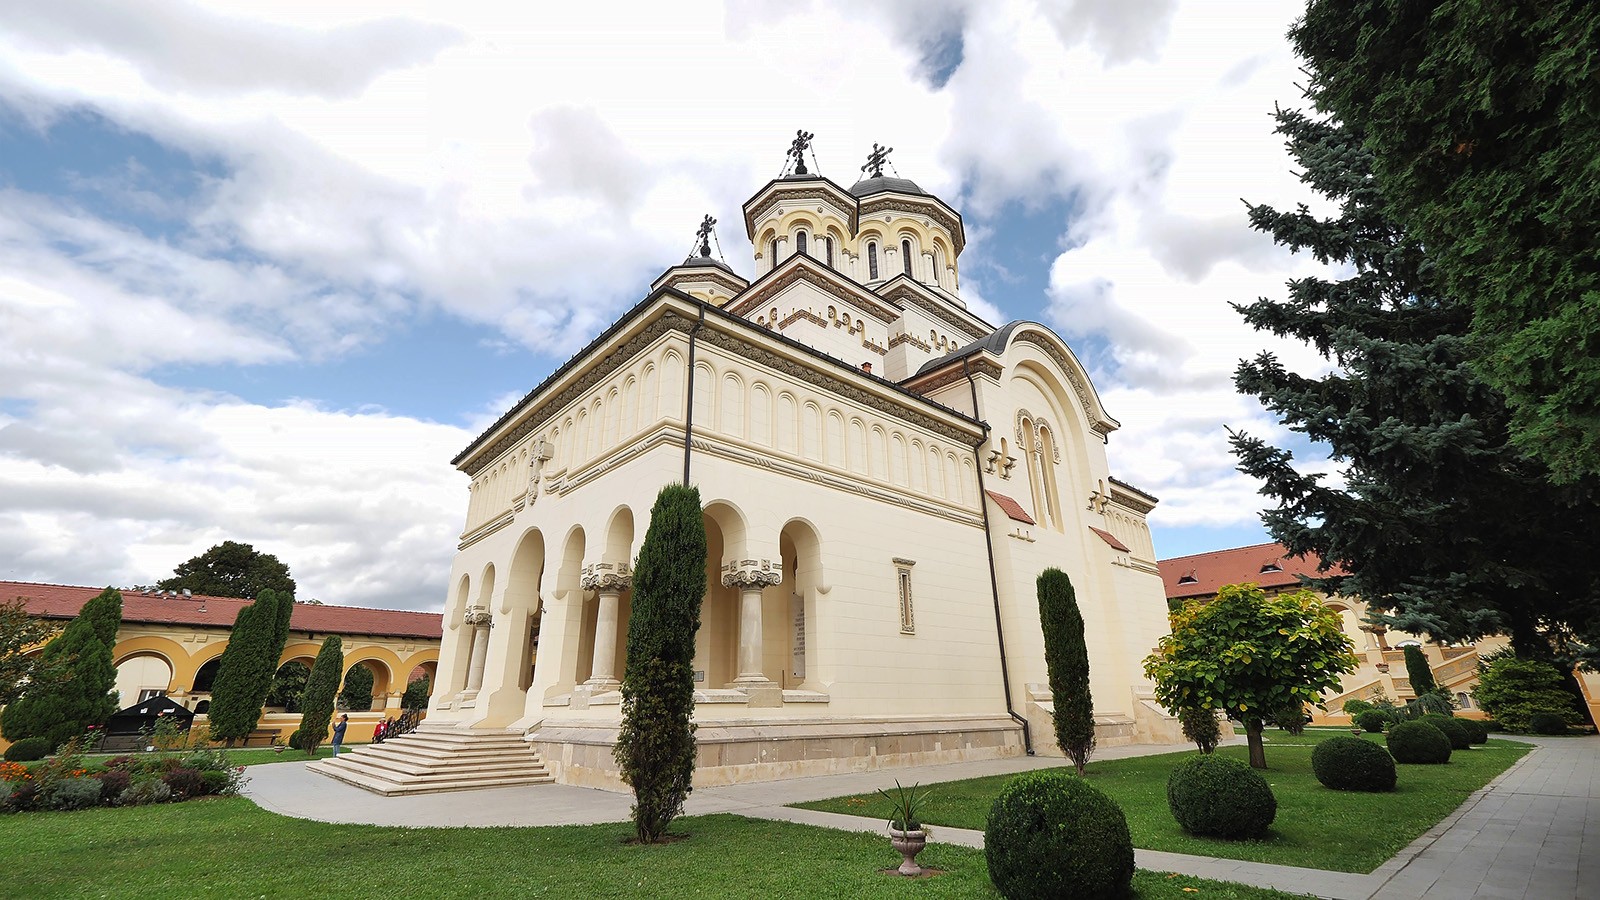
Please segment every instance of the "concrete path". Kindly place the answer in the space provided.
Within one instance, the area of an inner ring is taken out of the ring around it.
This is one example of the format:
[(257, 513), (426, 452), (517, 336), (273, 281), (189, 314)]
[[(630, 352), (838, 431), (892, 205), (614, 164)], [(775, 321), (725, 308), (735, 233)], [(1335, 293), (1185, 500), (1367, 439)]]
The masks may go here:
[[(1466, 801), (1462, 807), (1373, 873), (1363, 875), (1145, 850), (1136, 851), (1137, 866), (1342, 900), (1433, 900), (1437, 898), (1526, 898), (1530, 900), (1600, 900), (1600, 736), (1584, 738), (1525, 738), (1538, 748)], [(590, 824), (628, 820), (631, 795), (555, 784), (406, 797), (381, 797), (307, 771), (301, 762), (252, 767), (245, 794), (264, 808), (287, 815), (323, 821), (416, 827), (474, 827)], [(903, 783), (930, 784), (1062, 765), (1059, 759), (1015, 758), (695, 789), (686, 805), (685, 814), (731, 813), (862, 832), (881, 833), (884, 824), (877, 819), (789, 808), (788, 804), (872, 791), (897, 778)], [(937, 826), (931, 839), (981, 848), (982, 832)], [(1185, 750), (1184, 745), (1113, 748), (1096, 753), (1098, 760)]]

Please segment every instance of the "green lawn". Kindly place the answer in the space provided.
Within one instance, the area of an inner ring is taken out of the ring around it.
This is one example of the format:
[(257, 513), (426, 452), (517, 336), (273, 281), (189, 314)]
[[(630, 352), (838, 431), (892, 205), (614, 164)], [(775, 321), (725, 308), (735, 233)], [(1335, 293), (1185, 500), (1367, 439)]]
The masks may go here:
[[(651, 847), (626, 845), (631, 828), (623, 824), (539, 828), (415, 829), (327, 824), (283, 817), (262, 810), (243, 798), (211, 798), (182, 804), (63, 813), (33, 813), (0, 817), (0, 895), (31, 898), (127, 896), (206, 897), (286, 896), (431, 898), (444, 896), (752, 898), (995, 898), (980, 850), (933, 844), (919, 858), (948, 872), (930, 880), (908, 880), (879, 872), (899, 861), (883, 837), (724, 815), (683, 818), (671, 829), (688, 839)], [(1138, 900), (1288, 898), (1286, 893), (1142, 871), (1135, 880)]]
[[(1496, 739), (1467, 751), (1455, 751), (1448, 765), (1400, 765), (1397, 791), (1387, 794), (1340, 792), (1321, 787), (1310, 770), (1310, 753), (1316, 743), (1349, 730), (1308, 731), (1299, 738), (1282, 733), (1268, 735), (1266, 777), (1278, 801), (1277, 816), (1267, 840), (1237, 842), (1191, 836), (1178, 827), (1168, 808), (1165, 790), (1167, 775), (1187, 752), (1090, 763), (1087, 778), (1117, 802), (1125, 811), (1136, 847), (1174, 852), (1360, 873), (1371, 872), (1459, 806), (1474, 791), (1484, 786), (1529, 749), (1527, 745)], [(980, 830), (984, 828), (991, 803), (1010, 775), (934, 784), (924, 823)], [(875, 795), (857, 795), (801, 804), (804, 808), (888, 818), (887, 803)], [(1244, 760), (1248, 756), (1243, 745), (1223, 748), (1216, 752)], [(1367, 739), (1382, 742), (1382, 735), (1365, 735)]]

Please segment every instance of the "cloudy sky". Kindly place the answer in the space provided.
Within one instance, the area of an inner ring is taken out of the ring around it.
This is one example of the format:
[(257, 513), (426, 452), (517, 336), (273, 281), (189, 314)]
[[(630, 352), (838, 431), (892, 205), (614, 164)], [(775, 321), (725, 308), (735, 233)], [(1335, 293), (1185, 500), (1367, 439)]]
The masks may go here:
[(1238, 359), (1272, 346), (1300, 369), (1318, 366), (1309, 352), (1250, 332), (1226, 304), (1282, 294), (1284, 280), (1315, 269), (1248, 229), (1241, 202), (1310, 202), (1271, 126), (1273, 104), (1299, 105), (1298, 69), (1284, 36), (1301, 4), (1260, 0), (1135, 0), (505, 4), (387, 0), (116, 3), (54, 0), (11, 7), (0, 19), (0, 579), (90, 584), (151, 582), (220, 539), (248, 541), (289, 563), (305, 600), (402, 608), (437, 608), (466, 506), (466, 480), (447, 463), (480, 428), (642, 296), (650, 279), (686, 254), (701, 214), (716, 215), (727, 260), (748, 275), (754, 268), (737, 207), (778, 170), (796, 127), (814, 131), (821, 173), (849, 185), (874, 140), (894, 147), (894, 167), (964, 212), (970, 241), (961, 260), (964, 296), (996, 321), (1030, 318), (1054, 325), (1090, 364), (1106, 406), (1125, 425), (1110, 442), (1113, 472), (1163, 498), (1151, 521), (1158, 553), (1165, 557), (1263, 540), (1256, 485), (1233, 470), (1224, 425), (1289, 440), (1229, 379)]

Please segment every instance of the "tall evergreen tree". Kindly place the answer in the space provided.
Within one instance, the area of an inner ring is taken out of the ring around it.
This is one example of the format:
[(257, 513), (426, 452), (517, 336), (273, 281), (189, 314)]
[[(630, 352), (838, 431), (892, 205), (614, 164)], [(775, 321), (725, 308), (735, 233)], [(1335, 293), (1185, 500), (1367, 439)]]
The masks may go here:
[(1342, 566), (1350, 575), (1313, 579), (1318, 588), (1362, 596), (1377, 621), (1442, 640), (1466, 640), (1497, 633), (1509, 633), (1519, 648), (1545, 647), (1544, 629), (1569, 625), (1593, 646), (1600, 637), (1600, 555), (1592, 552), (1592, 535), (1600, 532), (1600, 507), (1594, 482), (1555, 485), (1547, 468), (1511, 446), (1505, 402), (1472, 371), (1471, 309), (1441, 291), (1423, 247), (1394, 223), (1371, 172), (1372, 159), (1359, 135), (1335, 124), (1280, 110), (1277, 123), (1311, 188), (1339, 205), (1336, 217), (1319, 219), (1303, 205), (1289, 213), (1252, 205), (1252, 224), (1282, 244), (1355, 270), (1343, 279), (1309, 277), (1290, 282), (1287, 298), (1236, 307), (1255, 328), (1306, 341), (1334, 363), (1333, 371), (1317, 379), (1290, 372), (1269, 352), (1240, 364), (1234, 379), (1241, 392), (1256, 395), (1288, 427), (1325, 447), (1343, 470), (1342, 485), (1296, 469), (1292, 453), (1241, 432), (1230, 440), (1242, 471), (1264, 481), (1262, 492), (1279, 503), (1262, 515), (1270, 533), (1294, 554), (1317, 553), (1325, 566)]
[(632, 605), (628, 627), (626, 668), (622, 688), (622, 726), (613, 752), (624, 781), (632, 787), (636, 798), (632, 811), (638, 841), (649, 844), (661, 840), (669, 823), (679, 814), (690, 791), (695, 762), (693, 656), (706, 580), (707, 543), (698, 488), (672, 483), (658, 493), (634, 573)]
[(325, 639), (313, 664), (302, 704), (303, 711), (300, 729), (300, 746), (310, 755), (314, 755), (318, 747), (328, 736), (335, 705), (335, 698), (344, 670), (341, 638), (330, 636)]
[(256, 728), (265, 702), (270, 691), (287, 634), (287, 629), (279, 630), (283, 607), (292, 607), (292, 596), (266, 589), (253, 603), (242, 608), (237, 616), (212, 686), (212, 702), (209, 712), (211, 734), (214, 739), (224, 740), (231, 747), (233, 741), (245, 738)]
[(252, 545), (231, 541), (225, 541), (177, 566), (172, 577), (159, 582), (159, 588), (170, 590), (188, 589), (198, 594), (246, 599), (259, 596), (262, 591), (271, 590), (293, 595), (297, 587), (288, 567), (273, 555), (257, 551)]
[(1093, 706), (1090, 688), (1088, 652), (1084, 634), (1084, 624), (1069, 577), (1060, 569), (1048, 568), (1037, 577), (1036, 588), (1043, 634), (1045, 659), (1053, 701), (1053, 722), (1058, 744), (1081, 776), (1095, 745)]
[(29, 683), (36, 682), (42, 683), (68, 677), (70, 669), (61, 665), (49, 671), (40, 668), (42, 653), (28, 654), (34, 647), (51, 639), (59, 634), (60, 629), (51, 623), (29, 614), (21, 597), (0, 603), (0, 708), (15, 702)]
[(1600, 227), (1600, 161), (1600, 105), (1595, 102), (1600, 73), (1600, 5), (1590, 0), (1542, 0), (1536, 3), (1457, 0), (1312, 0), (1290, 37), (1307, 64), (1311, 97), (1319, 108), (1362, 132), (1376, 182), (1393, 205), (1392, 217), (1427, 246), (1444, 288), (1471, 307), (1476, 342), (1469, 356), (1509, 402), (1511, 434), (1521, 449), (1548, 463), (1562, 481), (1600, 473)]
[(1437, 686), (1424, 653), (1420, 647), (1413, 644), (1403, 647), (1404, 660), (1408, 678), (1415, 696), (1420, 698), (1437, 690)]
[[(21, 698), (5, 708), (0, 726), (7, 740), (44, 736), (54, 747), (85, 733), (90, 726), (103, 725), (117, 708), (116, 675), (112, 654), (116, 631), (120, 628), (122, 601), (120, 592), (110, 587), (82, 606), (78, 616), (41, 651), (40, 667), (46, 670), (70, 669), (70, 677), (30, 685)], [(111, 642), (104, 641), (100, 635), (109, 629)]]

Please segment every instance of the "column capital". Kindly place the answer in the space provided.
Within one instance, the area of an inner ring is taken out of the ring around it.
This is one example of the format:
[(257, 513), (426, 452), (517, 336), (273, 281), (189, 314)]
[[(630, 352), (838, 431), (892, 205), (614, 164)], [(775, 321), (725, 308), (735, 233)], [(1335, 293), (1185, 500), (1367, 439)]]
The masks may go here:
[(626, 563), (602, 563), (589, 564), (582, 569), (579, 586), (584, 590), (609, 591), (621, 592), (631, 588), (631, 567)]
[(492, 613), (485, 607), (474, 606), (468, 608), (463, 617), (463, 622), (468, 625), (476, 627), (492, 627)]
[(722, 566), (721, 583), (725, 586), (732, 587), (736, 586), (742, 589), (758, 589), (766, 586), (779, 584), (782, 580), (781, 564), (774, 564), (770, 559), (730, 560)]

